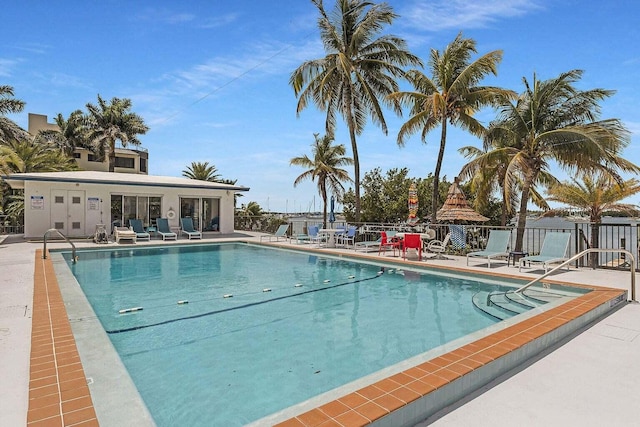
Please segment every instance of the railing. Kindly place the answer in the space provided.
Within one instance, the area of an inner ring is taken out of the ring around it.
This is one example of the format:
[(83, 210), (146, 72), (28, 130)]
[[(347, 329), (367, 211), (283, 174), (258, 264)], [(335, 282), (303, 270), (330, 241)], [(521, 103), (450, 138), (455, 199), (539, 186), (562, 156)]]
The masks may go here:
[(636, 291), (635, 270), (633, 266), (635, 263), (634, 255), (630, 252), (624, 249), (612, 249), (590, 248), (592, 249), (587, 249), (575, 255), (551, 270), (529, 282), (516, 290), (515, 293), (520, 293), (522, 292), (534, 284), (545, 278), (554, 272), (570, 264), (580, 258), (591, 253), (596, 253), (617, 252), (629, 256), (631, 263), (630, 262), (631, 282), (631, 301), (636, 301)]
[(78, 259), (76, 253), (76, 248), (74, 244), (63, 234), (57, 229), (53, 228), (46, 231), (44, 235), (43, 260), (47, 258), (47, 248), (46, 250), (47, 242), (47, 238), (50, 232), (55, 232), (65, 240), (72, 246), (72, 263), (76, 263)]

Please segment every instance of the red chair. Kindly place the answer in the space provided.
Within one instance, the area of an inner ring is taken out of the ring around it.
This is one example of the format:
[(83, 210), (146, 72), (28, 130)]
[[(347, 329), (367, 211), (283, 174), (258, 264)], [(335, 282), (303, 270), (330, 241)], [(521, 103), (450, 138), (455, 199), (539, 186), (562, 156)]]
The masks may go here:
[(416, 249), (418, 254), (419, 260), (421, 260), (421, 256), (423, 243), (420, 234), (405, 234), (404, 236), (402, 248), (403, 258), (406, 259), (406, 249)]
[(387, 233), (383, 231), (381, 233), (381, 240), (379, 248), (379, 256), (381, 252), (382, 252), (386, 253), (386, 249), (388, 248), (392, 248), (393, 250), (393, 254), (395, 257), (395, 251), (397, 248), (399, 252), (401, 247), (401, 242), (393, 239), (392, 240), (388, 240)]

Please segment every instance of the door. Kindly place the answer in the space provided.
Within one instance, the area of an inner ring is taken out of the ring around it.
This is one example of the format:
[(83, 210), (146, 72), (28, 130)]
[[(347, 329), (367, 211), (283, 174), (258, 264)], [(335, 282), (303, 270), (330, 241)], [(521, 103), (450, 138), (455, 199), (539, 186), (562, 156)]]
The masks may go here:
[(80, 237), (85, 236), (85, 192), (74, 190), (70, 191), (64, 190), (52, 190), (51, 226), (65, 235), (69, 237)]

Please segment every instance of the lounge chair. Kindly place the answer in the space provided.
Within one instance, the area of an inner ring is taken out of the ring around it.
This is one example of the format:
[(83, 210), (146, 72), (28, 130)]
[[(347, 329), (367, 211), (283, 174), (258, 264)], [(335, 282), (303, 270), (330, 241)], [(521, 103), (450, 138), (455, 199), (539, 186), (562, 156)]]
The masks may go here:
[(543, 264), (546, 273), (548, 270), (550, 263), (555, 263), (565, 261), (567, 260), (567, 251), (568, 251), (571, 233), (555, 232), (548, 232), (545, 236), (540, 253), (537, 255), (520, 258), (519, 271), (520, 271), (525, 263), (539, 263)]
[(150, 240), (150, 234), (144, 229), (142, 221), (139, 219), (130, 219), (129, 224), (131, 228), (136, 234), (137, 240)]
[(132, 243), (136, 243), (137, 236), (135, 232), (131, 229), (127, 227), (116, 226), (114, 230), (114, 236), (116, 243), (120, 243), (121, 240), (128, 240), (132, 242)]
[(449, 243), (451, 239), (451, 233), (448, 233), (442, 241), (438, 240), (431, 240), (427, 246), (427, 251), (437, 254), (429, 259), (447, 260), (451, 259), (442, 255), (446, 250)]
[(186, 234), (189, 239), (202, 239), (202, 233), (194, 228), (192, 217), (180, 218), (181, 226), (181, 234)]
[(469, 257), (474, 257), (487, 258), (488, 268), (490, 268), (491, 259), (494, 258), (503, 256), (508, 258), (509, 255), (508, 250), (511, 239), (511, 230), (491, 230), (490, 232), (488, 241), (485, 249), (480, 251), (471, 252), (467, 254), (467, 267), (469, 264)]
[(157, 233), (162, 237), (162, 240), (172, 239), (173, 240), (177, 240), (177, 234), (171, 231), (167, 218), (156, 218)]
[(283, 224), (279, 226), (279, 227), (274, 234), (266, 236), (261, 236), (260, 239), (261, 242), (264, 238), (268, 238), (269, 242), (270, 241), (274, 238), (278, 241), (280, 237), (281, 238), (287, 239), (287, 235), (286, 234), (289, 228), (289, 224), (287, 223), (288, 224)]
[(374, 241), (366, 241), (356, 242), (354, 246), (354, 248), (357, 252), (360, 248), (360, 250), (367, 251), (378, 249), (379, 249), (382, 238), (380, 238)]

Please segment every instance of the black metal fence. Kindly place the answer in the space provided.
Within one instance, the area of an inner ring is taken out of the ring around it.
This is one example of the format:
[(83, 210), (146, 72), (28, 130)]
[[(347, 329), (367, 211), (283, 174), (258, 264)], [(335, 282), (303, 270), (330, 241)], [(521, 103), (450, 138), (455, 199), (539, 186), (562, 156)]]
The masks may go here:
[[(546, 233), (551, 232), (571, 233), (569, 257), (591, 247), (594, 233), (597, 234), (596, 244), (598, 248), (617, 249), (625, 249), (635, 255), (635, 270), (640, 270), (639, 250), (640, 242), (640, 222), (626, 219), (626, 223), (607, 222), (596, 224), (582, 221), (575, 222), (558, 219), (550, 222), (534, 221), (525, 228), (522, 251), (533, 255), (539, 253)], [(379, 231), (390, 230), (409, 232), (425, 232), (428, 227), (436, 231), (436, 239), (442, 240), (453, 227), (458, 227), (458, 233), (463, 236), (463, 241), (459, 239), (448, 247), (449, 253), (462, 255), (485, 247), (490, 231), (496, 229), (507, 229), (512, 231), (509, 249), (514, 250), (516, 237), (516, 228), (512, 226), (508, 227), (501, 227), (480, 225), (420, 224), (412, 226), (402, 223), (362, 223), (348, 225), (358, 225), (357, 241), (376, 241), (380, 236)], [(263, 216), (259, 218), (236, 218), (236, 229), (267, 232), (274, 232), (281, 223), (290, 223), (289, 235), (306, 234), (308, 225), (322, 225), (322, 218), (313, 216), (288, 218), (280, 216)], [(595, 255), (586, 256), (576, 262), (576, 266), (590, 266), (599, 268), (628, 269), (630, 260), (622, 253), (602, 253)], [(334, 228), (346, 228), (347, 224), (343, 219), (327, 225)]]

